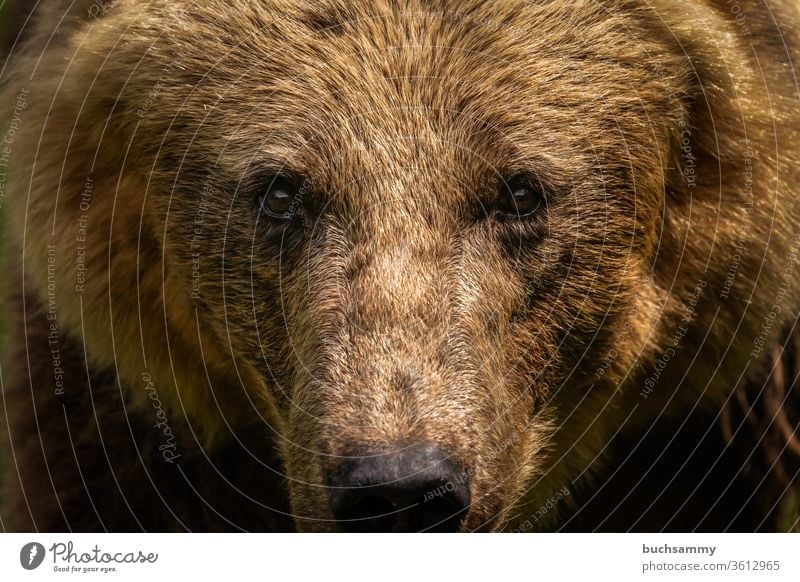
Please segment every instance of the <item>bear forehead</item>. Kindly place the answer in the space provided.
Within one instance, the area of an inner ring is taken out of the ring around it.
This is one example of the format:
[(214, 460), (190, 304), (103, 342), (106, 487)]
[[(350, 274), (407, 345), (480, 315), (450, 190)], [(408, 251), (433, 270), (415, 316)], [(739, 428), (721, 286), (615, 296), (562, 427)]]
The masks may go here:
[[(187, 16), (209, 31), (204, 35), (196, 26), (176, 28), (165, 35), (172, 55), (189, 71), (204, 71), (201, 79), (185, 79), (194, 89), (182, 113), (198, 117), (198, 125), (215, 126), (214, 140), (226, 143), (232, 165), (241, 164), (243, 151), (261, 150), (263, 157), (303, 172), (313, 167), (330, 176), (331, 161), (347, 156), (347, 179), (385, 167), (415, 167), (423, 157), (429, 165), (451, 168), (478, 163), (483, 167), (544, 165), (574, 175), (584, 173), (586, 160), (619, 153), (619, 134), (629, 122), (642, 134), (638, 117), (625, 114), (641, 106), (642, 100), (666, 100), (663, 87), (653, 87), (653, 76), (641, 57), (646, 51), (621, 18), (590, 3), (364, 1), (356, 3), (327, 0), (321, 2), (229, 3), (221, 11), (217, 1), (200, 4)], [(214, 116), (207, 115), (212, 102)]]
[[(535, 94), (552, 95), (562, 91), (550, 85), (555, 75), (563, 75), (564, 54), (527, 47), (529, 32), (521, 39), (519, 29), (490, 20), (483, 22), (455, 13), (392, 10), (394, 11), (344, 15), (330, 6), (344, 6), (328, 2), (325, 7), (314, 6), (294, 16), (271, 22), (265, 14), (244, 34), (232, 32), (229, 49), (220, 51), (205, 47), (202, 38), (179, 52), (184, 56), (198, 53), (215, 59), (207, 63), (207, 84), (272, 115), (278, 125), (286, 129), (302, 111), (313, 114), (315, 121), (341, 124), (344, 119), (358, 118), (362, 124), (358, 129), (367, 131), (373, 123), (386, 129), (391, 121), (401, 133), (408, 130), (408, 124), (423, 126), (434, 121), (469, 120), (485, 125), (515, 124), (514, 113), (522, 113)], [(540, 103), (564, 104), (555, 98)], [(535, 53), (536, 63), (525, 58)], [(432, 112), (432, 116), (419, 115), (421, 111)]]

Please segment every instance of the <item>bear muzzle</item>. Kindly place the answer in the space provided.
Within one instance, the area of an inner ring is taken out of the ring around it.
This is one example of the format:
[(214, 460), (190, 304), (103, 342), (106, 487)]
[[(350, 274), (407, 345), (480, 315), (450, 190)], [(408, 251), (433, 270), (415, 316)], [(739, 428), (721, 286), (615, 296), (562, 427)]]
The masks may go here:
[(439, 446), (429, 443), (393, 447), (387, 452), (365, 451), (349, 456), (327, 474), (331, 509), (339, 530), (346, 532), (457, 532), (470, 505), (470, 471), (458, 463)]

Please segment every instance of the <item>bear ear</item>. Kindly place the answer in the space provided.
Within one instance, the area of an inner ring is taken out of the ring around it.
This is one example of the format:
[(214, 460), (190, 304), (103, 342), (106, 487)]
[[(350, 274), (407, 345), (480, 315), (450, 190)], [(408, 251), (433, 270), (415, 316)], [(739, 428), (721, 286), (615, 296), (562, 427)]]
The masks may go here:
[[(673, 112), (671, 139), (671, 162), (667, 176), (668, 192), (685, 200), (688, 196), (697, 201), (710, 197), (718, 198), (731, 166), (741, 165), (742, 156), (755, 136), (752, 131), (748, 134), (745, 119), (750, 118), (757, 126), (771, 121), (762, 107), (741, 98), (759, 93), (758, 83), (762, 82), (745, 37), (732, 33), (730, 21), (717, 11), (704, 6), (704, 1), (693, 9), (682, 9), (673, 14), (674, 6), (658, 14), (660, 31), (654, 31), (670, 45), (671, 52), (681, 61), (672, 81), (676, 86), (669, 89), (677, 98)], [(739, 198), (740, 189), (725, 187), (724, 195)], [(655, 11), (663, 2), (655, 2)]]
[[(151, 49), (175, 15), (155, 12), (144, 18), (134, 0), (119, 0), (98, 22), (85, 13), (62, 20), (55, 39), (48, 36), (45, 19), (13, 56), (0, 87), (0, 117), (14, 120), (14, 141), (11, 145), (3, 211), (7, 210), (8, 260), (24, 266), (23, 279), (10, 282), (45, 309), (53, 291), (60, 333), (83, 339), (87, 360), (100, 369), (113, 369), (133, 387), (138, 386), (145, 359), (156, 383), (163, 388), (163, 405), (201, 420), (203, 434), (212, 436), (222, 423), (212, 390), (198, 390), (179, 396), (177, 386), (223, 386), (236, 376), (224, 351), (214, 351), (211, 338), (204, 341), (203, 352), (207, 365), (172, 373), (172, 358), (192, 360), (200, 353), (198, 334), (193, 328), (195, 317), (185, 293), (185, 280), (173, 271), (164, 256), (162, 217), (155, 205), (167, 203), (152, 179), (153, 161), (180, 104), (193, 85), (168, 66), (173, 48)], [(53, 1), (47, 9), (62, 10), (51, 22), (61, 22), (66, 1)], [(213, 353), (223, 353), (211, 363)]]
[[(88, 11), (92, 2), (40, 2), (20, 31), (21, 42), (13, 47), (0, 90), (0, 118), (12, 120), (13, 142), (9, 146), (8, 167), (5, 208), (10, 217), (6, 224), (8, 262), (24, 266), (23, 280), (12, 282), (24, 287), (24, 292), (30, 299), (55, 297), (59, 328), (64, 333), (95, 338), (87, 352), (90, 358), (103, 364), (114, 363), (110, 333), (109, 273), (116, 273), (116, 279), (136, 282), (137, 270), (149, 258), (158, 269), (156, 253), (142, 254), (133, 261), (118, 249), (142, 239), (138, 226), (145, 189), (120, 163), (128, 140), (111, 131), (114, 101), (108, 99), (115, 76), (106, 74), (107, 83), (96, 80), (103, 55), (95, 54), (93, 41), (103, 32), (100, 26), (95, 26)], [(115, 307), (125, 301), (133, 302), (120, 310), (124, 313), (136, 311), (136, 297), (127, 290), (114, 295)], [(60, 23), (54, 31), (52, 22)]]
[(711, 330), (707, 340), (714, 345), (730, 345), (734, 334), (756, 338), (775, 297), (779, 297), (784, 274), (792, 281), (791, 294), (798, 295), (798, 268), (787, 274), (786, 262), (796, 245), (796, 184), (800, 182), (800, 166), (797, 161), (800, 148), (800, 105), (798, 101), (795, 63), (800, 63), (800, 41), (795, 25), (800, 19), (794, 3), (773, 3), (769, 6), (702, 1), (677, 4), (667, 0), (647, 0), (648, 10), (641, 12), (647, 36), (663, 39), (664, 52), (680, 66), (665, 69), (673, 76), (664, 85), (677, 95), (679, 117), (670, 123), (670, 159), (666, 172), (661, 234), (653, 269), (655, 281), (663, 294), (685, 314), (687, 297), (698, 282), (706, 284), (703, 296), (704, 307), (697, 312), (696, 324)]
[(782, 235), (769, 237), (776, 217), (784, 214), (782, 224), (794, 223), (786, 211), (795, 204), (789, 197), (790, 185), (798, 182), (798, 166), (792, 160), (799, 148), (800, 106), (797, 101), (793, 64), (799, 62), (797, 31), (779, 23), (798, 22), (798, 15), (783, 6), (768, 11), (765, 6), (733, 9), (728, 5), (706, 1), (676, 5), (665, 0), (653, 0), (645, 16), (647, 33), (663, 40), (671, 54), (683, 63), (673, 72), (672, 90), (678, 97), (677, 115), (670, 133), (670, 158), (665, 178), (664, 234), (683, 246), (691, 239), (692, 254), (707, 263), (712, 252), (717, 256), (726, 256), (741, 234), (751, 240), (762, 257), (767, 248), (783, 252), (788, 242)]

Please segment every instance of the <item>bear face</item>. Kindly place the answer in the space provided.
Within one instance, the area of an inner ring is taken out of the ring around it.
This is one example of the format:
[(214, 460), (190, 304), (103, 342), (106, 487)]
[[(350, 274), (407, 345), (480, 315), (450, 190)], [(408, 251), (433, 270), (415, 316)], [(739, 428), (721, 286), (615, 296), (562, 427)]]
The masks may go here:
[[(724, 166), (740, 160), (704, 134), (690, 140), (690, 158), (681, 149), (684, 137), (708, 118), (691, 107), (698, 90), (690, 64), (651, 13), (621, 10), (621, 3), (503, 2), (434, 3), (330, 2), (139, 4), (122, 0), (64, 40), (78, 56), (62, 87), (41, 79), (41, 95), (52, 95), (55, 105), (41, 132), (64, 164), (37, 170), (33, 191), (63, 184), (64, 195), (14, 207), (19, 224), (55, 224), (54, 235), (41, 229), (24, 239), (28, 262), (42, 263), (50, 237), (73, 237), (74, 224), (86, 213), (90, 279), (60, 299), (61, 322), (86, 336), (87, 353), (98, 366), (115, 366), (125, 384), (148, 370), (174, 414), (184, 414), (211, 443), (247, 424), (259, 423), (281, 451), (299, 529), (332, 529), (338, 519), (329, 488), (340, 483), (350, 458), (392, 457), (409, 449), (454, 466), (414, 493), (424, 508), (430, 493), (456, 479), (469, 491), (453, 502), (461, 529), (499, 529), (513, 522), (521, 504), (536, 504), (584, 469), (642, 401), (631, 400), (653, 360), (695, 333), (689, 329), (674, 342), (681, 320), (720, 335), (740, 315), (735, 307), (716, 324), (694, 307), (705, 292), (722, 286), (728, 265), (708, 269), (709, 257), (725, 255), (745, 235), (764, 247), (760, 222), (747, 233), (702, 231), (743, 211), (744, 187), (727, 188), (725, 209), (715, 202)], [(65, 288), (75, 280), (74, 255), (54, 267)], [(91, 176), (94, 199), (88, 212), (79, 209), (86, 176)], [(696, 178), (684, 170), (711, 157), (721, 161)], [(751, 203), (752, 217), (775, 212), (774, 202)], [(399, 469), (391, 467), (365, 477), (371, 487)], [(731, 144), (741, 136), (734, 124), (716, 138)], [(30, 286), (46, 287), (43, 270), (30, 276)], [(40, 76), (64, 66), (53, 58)], [(769, 120), (753, 119), (751, 127), (758, 132)]]
[[(198, 265), (203, 274), (195, 296), (200, 320), (230, 342), (231, 354), (265, 380), (285, 429), (285, 454), (295, 510), (302, 520), (326, 516), (330, 502), (322, 486), (348, 456), (383, 455), (428, 442), (444, 449), (469, 477), (474, 502), (466, 519), (469, 528), (500, 519), (529, 481), (542, 475), (551, 433), (562, 422), (555, 410), (571, 404), (597, 380), (592, 373), (609, 351), (638, 353), (645, 337), (623, 347), (614, 342), (614, 330), (631, 316), (636, 296), (646, 288), (660, 214), (657, 183), (643, 176), (667, 154), (667, 128), (640, 125), (643, 118), (665, 119), (669, 105), (666, 91), (641, 70), (635, 93), (612, 55), (587, 52), (586, 41), (562, 31), (559, 46), (544, 50), (543, 39), (518, 38), (527, 19), (475, 36), (469, 15), (443, 24), (440, 16), (390, 13), (381, 16), (388, 34), (348, 19), (340, 35), (311, 29), (300, 22), (247, 67), (226, 76), (211, 61), (201, 67), (206, 78), (195, 83), (179, 115), (189, 133), (148, 131), (146, 135), (183, 144), (180, 161), (157, 154), (155, 163), (174, 185), (159, 187), (152, 206), (163, 221), (165, 261), (177, 266)], [(235, 46), (223, 63), (253, 60), (252, 48)], [(536, 53), (536, 68), (497, 69), (498, 62), (521, 62)], [(541, 10), (526, 16), (540, 23), (565, 19)], [(200, 44), (177, 62), (216, 52)], [(646, 308), (638, 310), (637, 326), (648, 325)], [(198, 195), (202, 196), (202, 233), (198, 236)], [(601, 35), (615, 35), (610, 22)]]

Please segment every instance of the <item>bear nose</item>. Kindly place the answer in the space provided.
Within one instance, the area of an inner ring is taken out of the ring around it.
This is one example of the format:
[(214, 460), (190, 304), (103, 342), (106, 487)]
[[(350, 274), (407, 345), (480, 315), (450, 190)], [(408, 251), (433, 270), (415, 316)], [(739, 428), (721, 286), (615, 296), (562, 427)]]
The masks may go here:
[(418, 445), (386, 453), (366, 455), (347, 459), (328, 475), (331, 508), (340, 530), (347, 532), (457, 532), (470, 501), (469, 482), (471, 472), (454, 461), (441, 449), (434, 445)]

